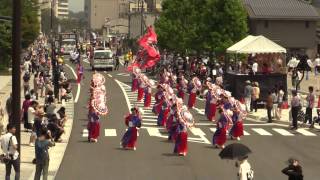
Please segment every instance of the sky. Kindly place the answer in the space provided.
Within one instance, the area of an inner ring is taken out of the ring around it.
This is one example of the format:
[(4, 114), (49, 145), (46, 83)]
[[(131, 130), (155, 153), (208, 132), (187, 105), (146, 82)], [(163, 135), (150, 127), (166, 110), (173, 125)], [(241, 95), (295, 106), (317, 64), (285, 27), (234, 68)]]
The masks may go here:
[(84, 0), (69, 0), (69, 10), (76, 12), (83, 11), (84, 9)]

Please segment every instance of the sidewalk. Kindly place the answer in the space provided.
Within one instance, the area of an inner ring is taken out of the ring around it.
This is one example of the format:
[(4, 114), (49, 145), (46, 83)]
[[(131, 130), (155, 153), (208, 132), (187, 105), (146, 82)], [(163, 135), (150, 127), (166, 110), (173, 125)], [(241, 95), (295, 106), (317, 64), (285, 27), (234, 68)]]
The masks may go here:
[[(68, 118), (65, 127), (65, 134), (61, 135), (63, 140), (62, 143), (56, 143), (56, 146), (49, 149), (50, 159), (49, 170), (49, 174), (48, 179), (53, 180), (58, 170), (63, 158), (64, 153), (66, 149), (72, 129), (74, 113), (74, 103), (72, 99), (65, 103), (57, 104), (57, 111), (63, 105), (66, 109), (66, 114)], [(34, 147), (30, 147), (29, 144), (30, 132), (25, 132), (23, 126), (23, 122), (21, 125), (21, 153), (20, 151), (21, 156), (20, 177), (21, 180), (33, 180), (35, 171), (35, 165), (31, 163), (35, 156)], [(0, 76), (1, 80), (0, 89), (0, 99), (4, 109), (6, 100), (9, 96), (12, 86), (11, 76)], [(4, 179), (5, 173), (5, 168), (3, 164), (0, 170), (0, 179)], [(37, 101), (41, 104), (44, 104), (44, 99), (41, 98)], [(11, 179), (15, 178), (14, 177), (14, 171), (12, 168), (11, 175)], [(24, 99), (23, 91), (21, 93), (21, 104)], [(8, 118), (5, 113), (5, 126)], [(33, 82), (33, 76), (30, 80), (30, 82)]]

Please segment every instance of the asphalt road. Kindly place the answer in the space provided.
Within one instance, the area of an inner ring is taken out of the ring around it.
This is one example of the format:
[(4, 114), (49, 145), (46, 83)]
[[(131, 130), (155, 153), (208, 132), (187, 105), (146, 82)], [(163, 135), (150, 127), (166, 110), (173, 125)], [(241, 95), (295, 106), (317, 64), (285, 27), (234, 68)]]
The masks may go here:
[[(128, 106), (123, 91), (129, 88), (126, 84), (130, 85), (130, 77), (124, 70), (109, 72), (100, 71), (106, 76), (107, 104), (110, 112), (107, 116), (102, 118), (100, 137), (98, 143), (88, 143), (83, 133), (87, 123), (87, 107), (89, 82), (91, 78), (91, 71), (87, 63), (85, 64), (86, 70), (79, 100), (75, 107), (75, 117), (71, 137), (57, 176), (55, 180), (176, 180), (180, 179), (187, 180), (229, 180), (236, 179), (237, 169), (234, 165), (234, 161), (221, 160), (218, 156), (220, 149), (214, 149), (210, 143), (213, 135), (209, 128), (214, 128), (213, 124), (209, 123), (201, 113), (204, 106), (204, 101), (197, 100), (197, 110), (191, 110), (197, 122), (196, 127), (200, 129), (200, 133), (189, 132), (189, 138), (194, 141), (188, 143), (189, 151), (186, 157), (172, 155), (174, 144), (167, 142), (165, 138), (158, 137), (151, 134), (155, 132), (164, 135), (153, 123), (152, 117), (147, 118), (139, 132), (137, 151), (122, 150), (119, 145), (121, 137), (125, 131), (124, 116), (128, 111)], [(255, 179), (262, 180), (275, 180), (288, 179), (280, 171), (286, 166), (285, 161), (292, 156), (298, 158), (301, 162), (306, 180), (315, 180), (319, 179), (320, 158), (319, 153), (320, 146), (319, 139), (320, 134), (319, 130), (298, 132), (288, 130), (287, 126), (245, 120), (245, 130), (249, 135), (243, 137), (240, 142), (245, 144), (251, 148), (253, 152), (248, 159), (255, 172)], [(126, 92), (131, 106), (134, 102), (134, 94)], [(153, 116), (147, 111), (147, 116)], [(235, 142), (228, 140), (227, 144)], [(107, 128), (107, 136), (104, 134)]]

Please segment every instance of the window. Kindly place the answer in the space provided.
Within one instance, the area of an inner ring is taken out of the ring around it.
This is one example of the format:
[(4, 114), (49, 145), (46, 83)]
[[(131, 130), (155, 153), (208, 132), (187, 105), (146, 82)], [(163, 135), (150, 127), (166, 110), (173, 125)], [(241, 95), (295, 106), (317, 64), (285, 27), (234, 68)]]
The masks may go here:
[(269, 23), (266, 19), (266, 21), (264, 21), (264, 27), (267, 28), (269, 27)]
[(309, 28), (309, 21), (306, 21), (305, 24), (305, 28)]

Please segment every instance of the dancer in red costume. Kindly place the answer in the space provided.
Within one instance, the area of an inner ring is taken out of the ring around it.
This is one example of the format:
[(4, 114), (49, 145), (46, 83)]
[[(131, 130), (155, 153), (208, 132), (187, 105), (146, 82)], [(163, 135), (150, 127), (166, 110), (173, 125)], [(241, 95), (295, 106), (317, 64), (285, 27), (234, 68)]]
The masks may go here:
[(144, 98), (144, 107), (146, 108), (150, 107), (151, 103), (151, 92), (152, 90), (150, 86), (148, 84), (145, 88), (144, 93), (145, 93)]
[(195, 76), (192, 80), (192, 86), (193, 86), (190, 93), (188, 103), (188, 108), (192, 109), (195, 106), (196, 100), (197, 91), (201, 89), (201, 81), (196, 77)]
[(136, 150), (136, 144), (138, 132), (138, 128), (142, 127), (141, 126), (142, 120), (140, 114), (140, 113), (137, 107), (131, 109), (131, 114), (125, 117), (125, 123), (128, 127), (127, 131), (126, 132), (121, 140), (121, 144), (120, 142), (122, 148), (130, 150)]
[(139, 82), (138, 85), (138, 92), (137, 101), (140, 101), (141, 102), (143, 98), (144, 94), (145, 84), (142, 79), (139, 79), (138, 82)]

